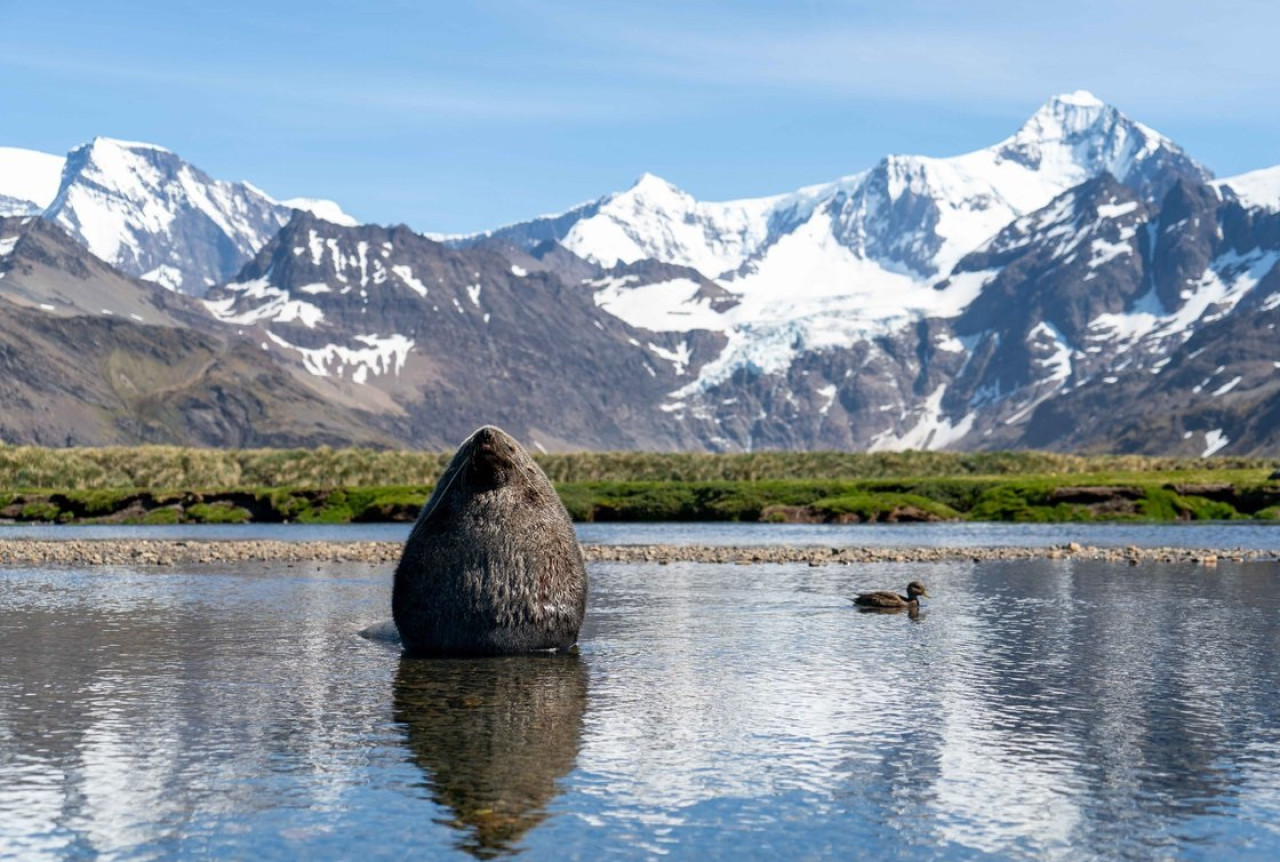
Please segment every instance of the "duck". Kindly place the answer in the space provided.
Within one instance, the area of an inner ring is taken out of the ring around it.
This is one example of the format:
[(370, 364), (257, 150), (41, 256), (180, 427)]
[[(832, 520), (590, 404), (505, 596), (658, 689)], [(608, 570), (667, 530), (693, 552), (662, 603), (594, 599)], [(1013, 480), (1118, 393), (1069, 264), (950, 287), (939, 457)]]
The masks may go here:
[(852, 600), (854, 604), (862, 608), (883, 609), (918, 609), (920, 597), (929, 597), (925, 587), (920, 581), (912, 581), (907, 586), (907, 595), (903, 596), (891, 591), (877, 591), (860, 594)]

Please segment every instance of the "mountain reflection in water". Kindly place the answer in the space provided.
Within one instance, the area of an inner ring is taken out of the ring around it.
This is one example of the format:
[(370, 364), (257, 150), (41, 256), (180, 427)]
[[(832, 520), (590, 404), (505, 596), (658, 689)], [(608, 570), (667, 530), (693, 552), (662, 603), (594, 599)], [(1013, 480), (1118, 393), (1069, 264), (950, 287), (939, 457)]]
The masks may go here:
[[(356, 633), (387, 613), (391, 570), (357, 565), (214, 566), (199, 570), (0, 568), (0, 857), (27, 860), (492, 858), (552, 859), (877, 858), (921, 860), (1278, 859), (1280, 846), (1280, 564), (1126, 565), (1096, 561), (1039, 560), (925, 565), (595, 565), (581, 656), (413, 661)], [(931, 592), (919, 616), (857, 613), (851, 596), (917, 577)]]
[(586, 667), (577, 655), (537, 655), (490, 658), (442, 659), (401, 658), (394, 684), (394, 719), (404, 727), (412, 760), (423, 772), (432, 799), (451, 810), (453, 818), (444, 822), (463, 833), (457, 845), (480, 859), (500, 855), (547, 817), (546, 806), (558, 793), (558, 784), (573, 768), (580, 748), (588, 688)]

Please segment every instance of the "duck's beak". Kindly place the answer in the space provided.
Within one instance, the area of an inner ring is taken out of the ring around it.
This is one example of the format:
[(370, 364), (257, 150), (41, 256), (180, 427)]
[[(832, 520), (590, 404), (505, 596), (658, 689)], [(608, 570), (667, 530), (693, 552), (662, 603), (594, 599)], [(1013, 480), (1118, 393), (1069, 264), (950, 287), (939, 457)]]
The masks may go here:
[(921, 596), (924, 597), (932, 597), (928, 594), (927, 590), (921, 592)]

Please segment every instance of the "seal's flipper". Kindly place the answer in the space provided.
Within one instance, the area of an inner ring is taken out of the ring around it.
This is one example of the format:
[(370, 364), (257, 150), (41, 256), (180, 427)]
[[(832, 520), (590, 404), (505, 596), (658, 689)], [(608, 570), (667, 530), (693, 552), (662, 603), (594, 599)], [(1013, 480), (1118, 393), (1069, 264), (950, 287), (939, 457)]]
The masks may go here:
[(373, 624), (358, 632), (359, 636), (369, 640), (398, 645), (401, 645), (401, 636), (393, 620), (386, 620)]

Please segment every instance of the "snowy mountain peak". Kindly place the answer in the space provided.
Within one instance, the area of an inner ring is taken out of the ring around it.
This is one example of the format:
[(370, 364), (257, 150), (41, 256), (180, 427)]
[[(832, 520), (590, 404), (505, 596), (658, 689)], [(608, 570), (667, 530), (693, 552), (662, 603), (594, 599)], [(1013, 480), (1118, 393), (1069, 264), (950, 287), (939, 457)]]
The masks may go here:
[(360, 224), (359, 220), (345, 212), (338, 203), (330, 200), (300, 197), (285, 200), (278, 202), (283, 206), (293, 209), (306, 211), (325, 221), (335, 224), (348, 227), (354, 227)]
[(1105, 107), (1105, 103), (1091, 92), (1082, 88), (1071, 93), (1059, 94), (1052, 97), (1048, 102), (1079, 107), (1098, 108)]
[(1115, 108), (1107, 104), (1087, 91), (1082, 90), (1071, 93), (1052, 96), (1033, 114), (1014, 137), (1019, 138), (1038, 138), (1044, 140), (1055, 140), (1092, 131), (1099, 121), (1124, 116)]
[(1174, 177), (1180, 175), (1200, 181), (1211, 179), (1211, 173), (1190, 158), (1172, 141), (1144, 124), (1135, 121), (1085, 90), (1051, 97), (1014, 135), (991, 149), (997, 159), (1018, 163), (1035, 172), (1056, 178), (1059, 188), (1064, 189), (1104, 172), (1135, 188), (1147, 200), (1154, 202), (1170, 187)]
[(0, 146), (0, 217), (34, 215), (44, 210), (56, 196), (65, 158), (33, 150)]
[(1227, 190), (1244, 206), (1250, 208), (1259, 208), (1274, 212), (1280, 212), (1280, 166), (1275, 166), (1223, 179), (1213, 183), (1220, 191)]
[(638, 177), (626, 191), (614, 196), (615, 198), (623, 196), (642, 197), (649, 199), (676, 198), (681, 199), (691, 199), (690, 195), (668, 181), (652, 173), (646, 172)]
[(95, 136), (90, 142), (76, 149), (90, 148), (96, 149), (151, 150), (164, 153), (171, 153), (172, 151), (159, 145), (143, 142), (125, 140), (102, 136)]
[(92, 253), (128, 273), (187, 293), (202, 294), (208, 286), (231, 275), (288, 220), (291, 211), (246, 184), (215, 180), (165, 148), (149, 144), (100, 137), (73, 150), (68, 156), (57, 195), (43, 215), (84, 244)]

